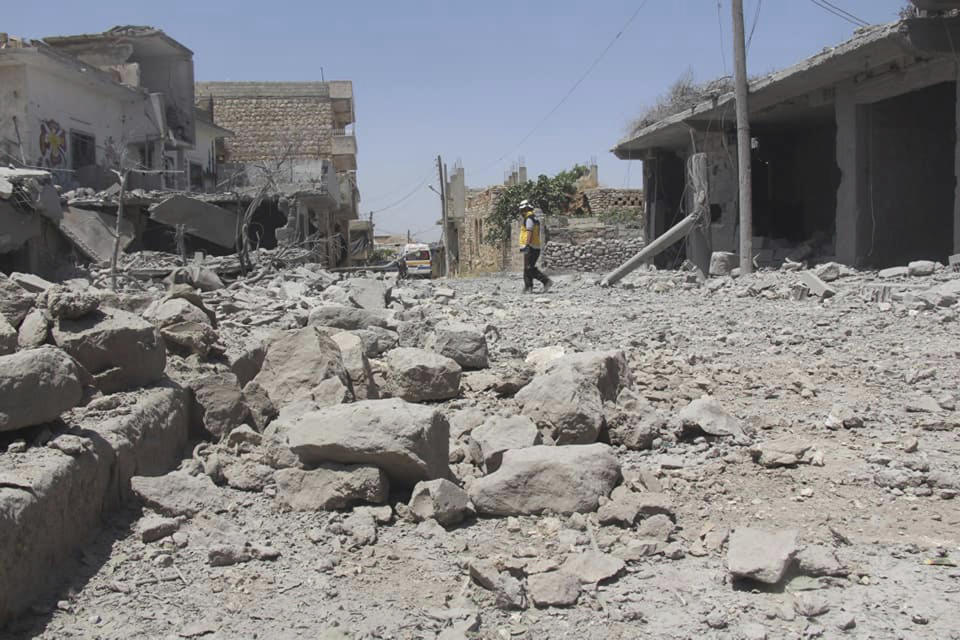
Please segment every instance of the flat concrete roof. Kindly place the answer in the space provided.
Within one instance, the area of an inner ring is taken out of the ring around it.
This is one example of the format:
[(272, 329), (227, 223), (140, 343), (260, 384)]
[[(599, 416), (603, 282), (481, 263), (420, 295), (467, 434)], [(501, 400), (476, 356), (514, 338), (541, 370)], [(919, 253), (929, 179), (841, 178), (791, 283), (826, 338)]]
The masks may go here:
[[(861, 72), (909, 54), (920, 54), (909, 38), (909, 23), (948, 20), (957, 20), (953, 18), (920, 18), (859, 29), (851, 39), (834, 47), (828, 48), (790, 67), (750, 82), (750, 109), (753, 114), (820, 88), (830, 87)], [(612, 151), (621, 159), (640, 157), (641, 152), (658, 147), (676, 147), (688, 143), (691, 124), (700, 121), (710, 122), (722, 119), (726, 113), (732, 114), (735, 97), (733, 91), (712, 97), (699, 104), (654, 123), (620, 141)]]

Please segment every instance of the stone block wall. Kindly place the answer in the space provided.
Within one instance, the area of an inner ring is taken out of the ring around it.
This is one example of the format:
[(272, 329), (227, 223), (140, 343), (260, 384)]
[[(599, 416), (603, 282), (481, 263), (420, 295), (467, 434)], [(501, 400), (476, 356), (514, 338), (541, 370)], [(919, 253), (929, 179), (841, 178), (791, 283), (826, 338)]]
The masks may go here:
[(301, 86), (296, 83), (201, 83), (197, 85), (197, 103), (206, 108), (212, 102), (214, 123), (234, 132), (234, 136), (224, 139), (224, 148), (227, 162), (242, 164), (272, 160), (280, 157), (292, 144), (292, 158), (297, 159), (330, 157), (332, 153), (332, 140), (334, 129), (333, 108), (326, 85), (316, 83), (305, 83)]
[(586, 207), (594, 216), (617, 211), (642, 213), (644, 206), (643, 190), (639, 189), (594, 188), (582, 191)]
[(642, 225), (630, 226), (605, 224), (598, 218), (559, 218), (547, 221), (549, 240), (544, 250), (541, 260), (543, 268), (555, 271), (574, 272), (605, 272), (615, 268), (633, 256), (645, 246), (645, 239)]
[(496, 186), (481, 190), (470, 190), (467, 195), (465, 213), (459, 241), (460, 245), (459, 268), (461, 274), (466, 275), (477, 273), (486, 273), (513, 270), (509, 243), (499, 246), (490, 245), (482, 241), (487, 232), (486, 221), (487, 215), (493, 209), (504, 190), (503, 186)]

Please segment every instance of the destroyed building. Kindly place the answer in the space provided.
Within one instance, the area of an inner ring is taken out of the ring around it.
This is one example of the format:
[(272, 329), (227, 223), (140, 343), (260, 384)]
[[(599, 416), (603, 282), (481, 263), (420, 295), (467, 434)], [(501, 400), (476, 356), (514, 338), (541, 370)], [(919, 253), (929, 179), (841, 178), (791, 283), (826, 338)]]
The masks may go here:
[[(570, 211), (547, 213), (544, 217), (548, 239), (542, 255), (542, 266), (555, 271), (601, 271), (614, 268), (644, 247), (645, 204), (643, 191), (638, 189), (617, 189), (600, 186), (597, 165), (592, 163), (587, 175), (580, 179)], [(524, 258), (517, 248), (519, 229), (519, 217), (508, 240), (495, 245), (486, 242), (488, 218), (507, 187), (527, 180), (527, 167), (520, 165), (507, 175), (503, 184), (480, 189), (465, 188), (463, 167), (457, 167), (446, 186), (450, 199), (450, 243), (452, 255), (457, 257), (451, 268), (461, 275), (507, 271), (522, 271)]]
[[(960, 42), (960, 17), (920, 17), (859, 29), (852, 39), (809, 58), (792, 67), (751, 81), (749, 106), (752, 134), (754, 254), (759, 264), (775, 266), (787, 259), (837, 260), (850, 266), (883, 268), (919, 259), (946, 261), (949, 255), (960, 252), (960, 204), (956, 176), (960, 165), (957, 132), (958, 81), (954, 42)], [(736, 123), (734, 94), (723, 89), (702, 95), (702, 101), (653, 122), (644, 122), (613, 150), (619, 158), (644, 161), (644, 189), (648, 196), (648, 238), (660, 237), (684, 213), (694, 210), (687, 161), (696, 152), (707, 152), (709, 217), (701, 240), (686, 243), (686, 255), (706, 271), (711, 251), (737, 251), (739, 227)], [(677, 259), (667, 252), (656, 259), (663, 267)]]
[[(371, 229), (357, 223), (360, 196), (356, 176), (357, 143), (354, 131), (355, 116), (352, 81), (326, 82), (203, 82), (196, 85), (196, 103), (209, 114), (216, 125), (232, 131), (235, 135), (223, 141), (219, 179), (235, 188), (258, 187), (268, 180), (275, 182), (283, 196), (277, 200), (277, 208), (285, 225), (275, 233), (279, 242), (305, 242), (309, 239), (323, 240), (329, 266), (340, 265), (366, 253), (372, 245)], [(267, 236), (264, 246), (271, 246), (272, 240)]]
[(185, 188), (197, 179), (190, 176), (191, 165), (187, 157), (197, 141), (193, 99), (193, 52), (160, 30), (149, 27), (121, 26), (99, 34), (48, 37), (32, 41), (0, 36), (0, 150), (4, 162), (47, 169), (64, 189), (83, 187), (102, 189), (116, 181), (110, 170), (118, 167), (124, 155), (147, 169), (170, 169), (170, 174), (139, 175), (130, 183), (133, 188)]

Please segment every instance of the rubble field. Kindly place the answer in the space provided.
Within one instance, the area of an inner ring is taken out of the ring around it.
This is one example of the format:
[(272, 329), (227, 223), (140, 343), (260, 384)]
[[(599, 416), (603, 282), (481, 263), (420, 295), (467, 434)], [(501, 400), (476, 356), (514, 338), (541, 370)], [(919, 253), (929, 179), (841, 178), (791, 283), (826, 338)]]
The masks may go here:
[[(3, 635), (12, 638), (165, 638), (462, 639), (771, 638), (959, 638), (960, 542), (959, 275), (932, 262), (876, 273), (829, 265), (808, 272), (774, 271), (706, 279), (698, 272), (635, 271), (614, 288), (600, 288), (598, 275), (559, 275), (548, 294), (520, 295), (520, 275), (399, 283), (389, 274), (334, 274), (310, 263), (281, 265), (261, 251), (256, 272), (222, 278), (201, 264), (124, 277), (114, 294), (100, 272), (55, 285), (20, 273), (0, 282), (0, 482), (0, 565), (37, 596), (11, 615)], [(68, 497), (49, 496), (57, 482), (72, 488)], [(29, 510), (46, 495), (56, 506)], [(183, 453), (157, 469), (172, 447)], [(63, 515), (82, 507), (83, 524)]]

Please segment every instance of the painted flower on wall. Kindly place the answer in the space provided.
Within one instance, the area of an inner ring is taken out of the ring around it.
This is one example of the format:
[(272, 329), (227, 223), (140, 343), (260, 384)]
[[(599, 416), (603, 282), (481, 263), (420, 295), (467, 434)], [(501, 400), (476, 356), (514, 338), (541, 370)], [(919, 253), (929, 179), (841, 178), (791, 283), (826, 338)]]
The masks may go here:
[(40, 134), (41, 166), (57, 167), (63, 165), (65, 160), (67, 145), (66, 132), (56, 120), (49, 119), (41, 121)]

